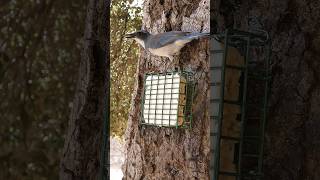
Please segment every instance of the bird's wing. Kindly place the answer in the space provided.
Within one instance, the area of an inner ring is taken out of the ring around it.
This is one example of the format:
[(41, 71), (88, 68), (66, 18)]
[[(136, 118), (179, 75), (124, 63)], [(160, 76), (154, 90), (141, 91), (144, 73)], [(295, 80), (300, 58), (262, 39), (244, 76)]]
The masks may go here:
[(169, 31), (171, 32), (167, 32), (156, 34), (157, 35), (152, 35), (148, 40), (149, 47), (147, 48), (151, 48), (153, 49), (165, 46), (174, 42), (184, 37), (190, 33), (191, 32), (173, 31)]
[(208, 33), (203, 33), (191, 32), (173, 31), (169, 31), (171, 32), (166, 32), (154, 35), (148, 40), (149, 42), (149, 47), (147, 48), (157, 48), (162, 47), (175, 42), (178, 40), (186, 40), (189, 42), (194, 39), (196, 39), (203, 36), (207, 36), (210, 34)]

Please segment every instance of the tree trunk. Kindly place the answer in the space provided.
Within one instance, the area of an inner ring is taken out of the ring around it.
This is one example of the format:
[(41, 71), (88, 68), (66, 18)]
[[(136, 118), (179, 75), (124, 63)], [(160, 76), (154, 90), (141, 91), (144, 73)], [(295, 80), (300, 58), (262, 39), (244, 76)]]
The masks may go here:
[(320, 179), (320, 123), (319, 119), (320, 111), (320, 86), (319, 82), (320, 74), (319, 48), (320, 36), (320, 8), (319, 1), (315, 0), (272, 0), (250, 1), (217, 0), (212, 2), (211, 8), (213, 11), (211, 22), (213, 26), (212, 30), (222, 31), (226, 28), (235, 28), (243, 30), (257, 29), (263, 29), (269, 31), (272, 42), (272, 76), (270, 106), (266, 139), (265, 166), (264, 172), (265, 176), (265, 180), (273, 179), (282, 180), (315, 180)]
[(80, 179), (87, 180), (94, 180), (98, 179), (100, 167), (102, 140), (103, 122), (109, 116), (105, 114), (109, 105), (109, 67), (110, 61), (108, 53), (109, 51), (109, 9), (110, 1), (106, 0), (89, 0), (84, 38), (84, 47), (80, 64), (78, 84), (70, 119), (62, 159), (60, 165), (60, 180)]
[[(125, 134), (126, 140), (125, 154), (126, 160), (123, 166), (124, 179), (208, 179), (209, 173), (209, 126), (208, 110), (209, 100), (209, 85), (208, 87), (209, 77), (208, 71), (209, 63), (209, 40), (203, 39), (192, 42), (183, 49), (181, 55), (175, 58), (174, 63), (170, 65), (168, 58), (162, 58), (151, 55), (142, 49), (141, 57), (138, 63), (138, 67), (136, 75), (136, 84), (133, 96), (127, 129)], [(175, 67), (194, 70), (197, 83), (193, 107), (193, 127), (189, 129), (164, 128), (145, 126), (139, 127), (141, 97), (143, 86), (143, 75), (147, 72), (163, 72), (174, 68)], [(199, 32), (209, 32), (209, 21), (210, 15), (209, 0), (182, 1), (168, 0), (161, 1), (153, 0), (146, 0), (144, 6), (143, 29), (146, 29), (152, 33), (157, 33), (166, 31), (177, 30)]]

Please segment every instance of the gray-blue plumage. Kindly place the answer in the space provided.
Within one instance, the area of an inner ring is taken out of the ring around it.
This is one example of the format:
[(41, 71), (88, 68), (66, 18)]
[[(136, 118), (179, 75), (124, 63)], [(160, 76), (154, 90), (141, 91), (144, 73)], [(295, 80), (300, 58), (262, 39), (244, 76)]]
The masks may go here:
[(209, 36), (209, 33), (187, 32), (177, 31), (173, 31), (156, 34), (154, 35), (149, 33), (148, 31), (142, 30), (143, 31), (139, 31), (129, 34), (126, 35), (127, 38), (133, 38), (144, 48), (149, 51), (153, 54), (160, 56), (164, 56), (170, 58), (168, 59), (173, 60), (173, 55), (178, 54), (183, 47), (188, 43), (195, 39), (201, 38), (202, 37)]

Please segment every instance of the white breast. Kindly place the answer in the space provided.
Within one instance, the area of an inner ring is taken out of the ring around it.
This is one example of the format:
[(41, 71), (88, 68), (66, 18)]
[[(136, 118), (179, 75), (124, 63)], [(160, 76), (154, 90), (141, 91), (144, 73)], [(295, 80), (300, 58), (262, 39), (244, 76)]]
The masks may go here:
[(192, 40), (178, 40), (180, 41), (175, 41), (175, 42), (166, 46), (156, 49), (149, 48), (148, 50), (153, 54), (157, 55), (158, 56), (162, 56), (169, 57), (171, 56), (179, 53), (181, 49), (182, 48), (184, 47), (186, 43), (190, 42)]

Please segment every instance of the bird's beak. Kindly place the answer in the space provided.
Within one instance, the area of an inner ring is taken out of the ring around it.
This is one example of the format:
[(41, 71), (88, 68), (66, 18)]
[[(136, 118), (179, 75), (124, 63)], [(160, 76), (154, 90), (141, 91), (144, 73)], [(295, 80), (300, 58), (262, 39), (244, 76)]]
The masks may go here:
[(129, 33), (131, 34), (127, 34), (126, 33), (125, 38), (134, 38), (135, 37), (135, 33)]

